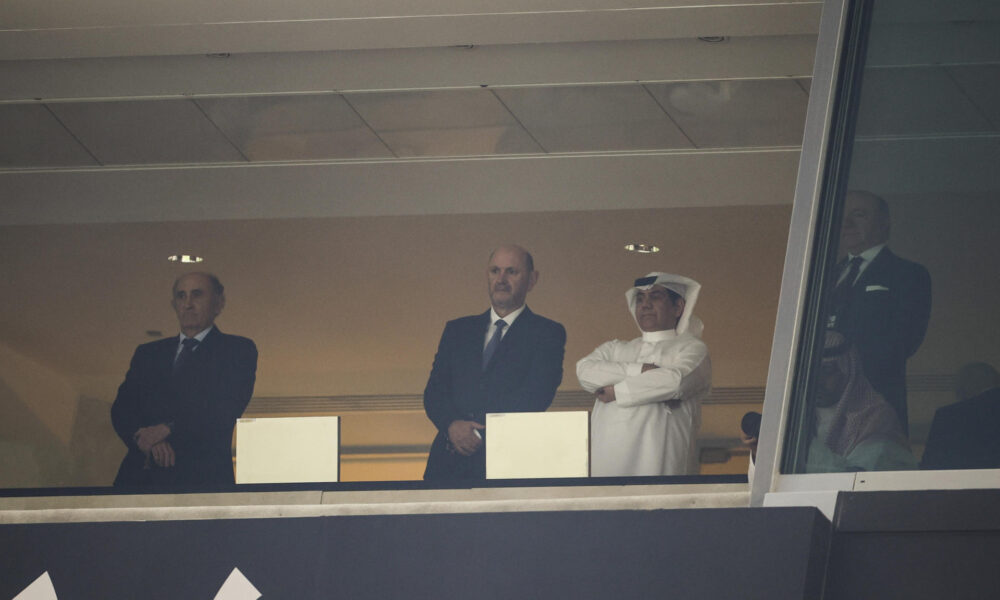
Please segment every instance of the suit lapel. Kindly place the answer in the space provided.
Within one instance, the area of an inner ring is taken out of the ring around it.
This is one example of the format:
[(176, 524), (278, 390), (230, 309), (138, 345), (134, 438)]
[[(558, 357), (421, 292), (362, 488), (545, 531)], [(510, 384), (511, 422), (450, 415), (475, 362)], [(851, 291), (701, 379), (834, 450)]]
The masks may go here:
[(863, 291), (869, 282), (878, 282), (883, 276), (888, 264), (891, 263), (894, 256), (890, 251), (888, 247), (884, 247), (857, 279), (854, 285), (854, 290)]
[(490, 312), (488, 309), (487, 311), (474, 320), (464, 340), (468, 345), (463, 349), (462, 355), (468, 357), (468, 369), (473, 370), (472, 372), (482, 371), (482, 363), (486, 332), (489, 326)]
[(169, 379), (172, 375), (174, 363), (177, 355), (178, 346), (180, 342), (179, 335), (173, 337), (164, 339), (157, 349), (155, 361), (155, 366), (158, 376)]

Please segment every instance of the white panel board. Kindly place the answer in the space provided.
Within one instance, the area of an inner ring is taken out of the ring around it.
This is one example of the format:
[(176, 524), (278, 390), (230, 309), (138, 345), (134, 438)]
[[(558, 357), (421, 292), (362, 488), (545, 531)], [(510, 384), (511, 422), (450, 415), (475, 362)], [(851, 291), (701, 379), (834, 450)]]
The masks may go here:
[(297, 417), (256, 419), (250, 418), (238, 420), (236, 430), (236, 483), (273, 483), (334, 482), (339, 480), (339, 417)]
[(585, 411), (534, 413), (495, 413), (486, 415), (486, 479), (550, 478), (563, 477), (587, 477), (589, 473), (589, 413)]

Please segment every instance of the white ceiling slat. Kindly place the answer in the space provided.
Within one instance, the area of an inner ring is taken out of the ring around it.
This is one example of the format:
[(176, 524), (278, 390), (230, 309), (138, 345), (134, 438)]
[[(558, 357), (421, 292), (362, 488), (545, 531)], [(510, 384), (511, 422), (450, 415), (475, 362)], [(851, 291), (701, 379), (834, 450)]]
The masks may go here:
[[(227, 0), (206, 3), (201, 0), (148, 0), (137, 10), (136, 4), (127, 0), (92, 0), (82, 3), (77, 0), (48, 0), (42, 4), (35, 0), (5, 0), (3, 7), (4, 22), (10, 29), (40, 29), (57, 28), (231, 22), (265, 22), (287, 20), (383, 19), (413, 17), (595, 11), (616, 11), (707, 6), (740, 5), (747, 6), (773, 4), (775, 0), (699, 0), (695, 2), (688, 0), (482, 0), (472, 3), (467, 0), (380, 0), (376, 2), (361, 2), (338, 0), (286, 0), (280, 3)], [(816, 4), (816, 0), (781, 0), (789, 4)]]
[[(433, 47), (468, 44), (476, 45), (685, 38), (701, 35), (749, 36), (815, 34), (822, 2), (757, 2), (687, 5), (666, 2), (654, 6), (581, 8), (577, 2), (558, 10), (459, 12), (455, 13), (425, 12), (341, 18), (337, 16), (297, 18), (278, 11), (271, 19), (258, 20), (234, 11), (234, 18), (217, 21), (191, 14), (187, 19), (175, 9), (142, 21), (114, 18), (111, 13), (96, 22), (76, 13), (76, 22), (32, 23), (21, 29), (16, 24), (0, 31), (0, 60), (176, 55), (213, 53), (284, 52)], [(124, 10), (123, 15), (135, 15), (135, 11)]]
[(0, 101), (31, 102), (37, 97), (48, 101), (215, 96), (220, 95), (287, 94), (338, 91), (398, 91), (481, 86), (568, 85), (741, 78), (762, 78), (811, 75), (816, 35), (729, 38), (725, 43), (710, 44), (693, 39), (593, 42), (496, 46), (319, 52), (237, 54), (224, 59), (201, 55), (64, 60), (0, 61)]

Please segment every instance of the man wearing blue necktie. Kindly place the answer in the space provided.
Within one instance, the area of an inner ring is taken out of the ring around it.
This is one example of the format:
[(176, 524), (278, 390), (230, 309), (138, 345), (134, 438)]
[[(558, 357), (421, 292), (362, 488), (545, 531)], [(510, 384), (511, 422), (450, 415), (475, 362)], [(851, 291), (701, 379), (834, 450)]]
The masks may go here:
[(438, 430), (431, 447), (424, 478), (428, 480), (485, 479), (485, 414), (495, 412), (540, 412), (548, 408), (561, 381), (566, 332), (562, 325), (533, 313), (525, 304), (527, 293), (537, 284), (539, 273), (535, 271), (532, 255), (518, 245), (500, 246), (491, 253), (486, 271), (491, 308), (484, 313), (449, 321), (442, 335), (424, 395), (425, 412)]
[(128, 450), (115, 479), (115, 486), (137, 487), (192, 486), (234, 483), (231, 453), (232, 430), (253, 394), (258, 350), (250, 339), (222, 333), (213, 323), (225, 305), (224, 288), (216, 276), (206, 273), (188, 273), (174, 282), (171, 304), (179, 321), (180, 335), (141, 345), (137, 348), (111, 410), (112, 424)]
[(908, 428), (906, 389), (906, 361), (919, 347), (927, 330), (931, 306), (931, 280), (927, 269), (921, 265), (897, 256), (887, 247), (890, 231), (890, 214), (885, 200), (867, 191), (850, 191), (845, 198), (839, 248), (842, 259), (831, 285), (827, 327), (840, 332), (857, 347), (865, 374), (872, 385), (896, 411), (906, 432)]

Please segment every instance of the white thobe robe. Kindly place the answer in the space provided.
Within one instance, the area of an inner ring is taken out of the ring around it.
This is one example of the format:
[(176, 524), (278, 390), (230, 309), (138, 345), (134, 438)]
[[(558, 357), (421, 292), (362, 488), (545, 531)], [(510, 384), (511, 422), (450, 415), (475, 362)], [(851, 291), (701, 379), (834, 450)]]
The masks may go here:
[[(643, 333), (643, 337), (628, 341), (613, 340), (603, 344), (577, 363), (577, 376), (583, 388), (590, 393), (609, 385), (614, 385), (616, 401), (607, 403), (596, 400), (591, 419), (591, 476), (681, 475), (698, 473), (698, 460), (695, 454), (695, 436), (700, 425), (701, 402), (709, 393), (711, 381), (711, 367), (706, 344), (690, 333), (677, 334), (674, 330)], [(660, 368), (642, 372), (643, 363), (655, 364)], [(668, 406), (667, 400), (680, 400), (674, 407)]]

